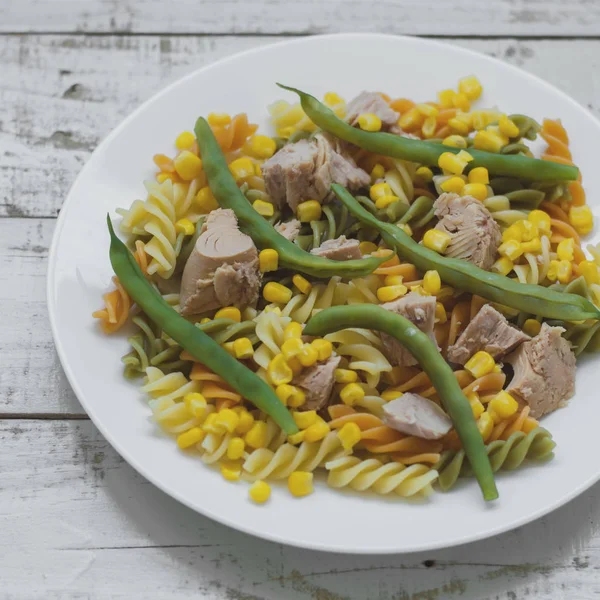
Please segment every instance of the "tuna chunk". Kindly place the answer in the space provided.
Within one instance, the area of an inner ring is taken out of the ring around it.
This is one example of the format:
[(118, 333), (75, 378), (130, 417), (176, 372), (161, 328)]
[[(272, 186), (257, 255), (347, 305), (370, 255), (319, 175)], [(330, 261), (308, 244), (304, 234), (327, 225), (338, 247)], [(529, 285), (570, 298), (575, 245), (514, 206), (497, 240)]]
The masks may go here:
[[(423, 296), (413, 291), (403, 297), (381, 305), (385, 309), (402, 316), (414, 323), (418, 328), (429, 336), (432, 341), (436, 342), (434, 333), (436, 298), (432, 296)], [(385, 354), (392, 365), (401, 366), (412, 366), (418, 362), (406, 348), (392, 336), (382, 332), (381, 336)]]
[(300, 221), (296, 219), (291, 219), (290, 221), (277, 223), (274, 227), (277, 232), (290, 241), (295, 241), (299, 234), (301, 225)]
[(539, 334), (529, 341), (524, 343), (505, 360), (513, 366), (514, 376), (506, 391), (523, 403), (529, 405), (531, 410), (530, 414), (535, 418), (539, 418), (563, 405), (574, 393), (576, 360), (568, 341), (560, 336), (564, 329), (560, 327), (551, 327), (544, 323)]
[(448, 433), (452, 427), (452, 421), (444, 411), (434, 402), (417, 394), (411, 393), (405, 393), (400, 397), (389, 402), (383, 407), (383, 421), (389, 426), (405, 434), (426, 439), (439, 439)]
[(443, 193), (434, 203), (435, 215), (439, 220), (436, 229), (444, 231), (451, 235), (452, 239), (444, 255), (466, 260), (484, 269), (488, 270), (494, 262), (501, 239), (500, 229), (490, 213), (481, 202), (474, 198), (469, 196), (462, 197), (452, 193)]
[(347, 108), (346, 121), (354, 126), (358, 123), (358, 118), (361, 114), (368, 113), (374, 114), (380, 118), (382, 123), (382, 129), (386, 130), (396, 125), (400, 115), (390, 108), (388, 104), (378, 93), (363, 91), (348, 104)]
[(311, 249), (311, 254), (323, 257), (332, 260), (343, 261), (363, 258), (359, 248), (359, 241), (355, 239), (348, 239), (343, 235), (335, 239), (324, 241), (319, 247)]
[(327, 134), (319, 133), (310, 140), (304, 139), (284, 147), (263, 164), (262, 169), (267, 193), (280, 208), (287, 202), (294, 212), (302, 201), (316, 200), (322, 203), (329, 201), (331, 197), (330, 185), (335, 182), (353, 191), (370, 184), (370, 176), (357, 166), (352, 157), (343, 150), (339, 141)]
[(447, 358), (450, 362), (463, 365), (478, 351), (485, 351), (495, 358), (499, 358), (510, 352), (522, 343), (530, 339), (530, 337), (517, 328), (508, 323), (507, 319), (490, 305), (484, 305), (459, 337), (454, 345), (448, 348)]
[(292, 384), (301, 388), (306, 393), (306, 401), (302, 406), (297, 409), (302, 411), (309, 410), (320, 410), (326, 407), (329, 403), (335, 382), (334, 373), (340, 362), (341, 356), (331, 356), (327, 361), (318, 363), (311, 367), (303, 369), (303, 371), (293, 379)]
[(239, 230), (234, 212), (229, 209), (216, 209), (209, 214), (193, 250), (185, 265), (182, 278), (180, 295), (181, 311), (183, 315), (197, 314), (225, 306), (233, 305), (242, 308), (255, 303), (260, 289), (260, 276), (257, 250), (251, 238)]

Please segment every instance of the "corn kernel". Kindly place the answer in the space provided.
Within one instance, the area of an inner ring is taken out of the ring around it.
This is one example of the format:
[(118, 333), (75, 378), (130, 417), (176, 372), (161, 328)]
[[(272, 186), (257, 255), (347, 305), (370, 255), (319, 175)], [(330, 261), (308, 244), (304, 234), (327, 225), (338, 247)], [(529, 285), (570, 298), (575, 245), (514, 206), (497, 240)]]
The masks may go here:
[(535, 225), (538, 229), (541, 232), (549, 234), (551, 231), (551, 219), (548, 213), (541, 210), (535, 209), (530, 212), (527, 218), (527, 220)]
[(199, 418), (203, 418), (206, 413), (207, 405), (206, 400), (202, 394), (198, 393), (189, 393), (184, 396), (184, 402), (188, 410), (194, 417)]
[(211, 319), (207, 317), (200, 319), (200, 324), (204, 324), (210, 322), (211, 320)]
[(293, 275), (292, 281), (298, 290), (303, 294), (309, 294), (312, 288), (312, 284), (300, 274)]
[(303, 349), (304, 345), (303, 341), (299, 338), (291, 338), (284, 341), (281, 347), (281, 351), (286, 361), (287, 361), (296, 356)]
[(413, 233), (412, 229), (409, 224), (403, 223), (397, 223), (396, 226), (397, 227), (403, 231), (404, 233), (410, 237), (412, 237)]
[(239, 423), (239, 417), (237, 413), (230, 409), (223, 409), (217, 413), (217, 416), (214, 422), (215, 426), (231, 434), (236, 428)]
[(296, 322), (291, 322), (284, 328), (284, 332), (283, 336), (285, 340), (292, 338), (299, 338), (302, 336), (303, 328), (301, 324)]
[(467, 142), (465, 138), (460, 135), (452, 134), (454, 135), (447, 136), (443, 141), (443, 145), (451, 147), (462, 148), (467, 148)]
[(233, 340), (229, 342), (225, 342), (220, 345), (231, 355), (231, 356), (235, 358), (235, 353)]
[(223, 113), (209, 113), (207, 119), (208, 123), (212, 126), (220, 126), (222, 127), (231, 124), (232, 120), (229, 114)]
[(564, 260), (560, 260), (557, 269), (557, 278), (559, 282), (565, 284), (570, 282), (572, 277), (573, 270), (572, 263), (568, 261)]
[(184, 449), (188, 448), (201, 442), (205, 436), (205, 432), (199, 427), (194, 427), (181, 434), (177, 437), (177, 444), (179, 448)]
[(289, 302), (292, 297), (292, 290), (276, 282), (268, 282), (265, 286), (263, 290), (263, 296), (268, 302), (277, 303), (285, 303)]
[(455, 176), (443, 181), (440, 185), (441, 189), (445, 192), (451, 192), (461, 194), (465, 185), (465, 181), (461, 177)]
[(311, 494), (313, 491), (313, 473), (309, 472), (295, 471), (288, 476), (288, 487), (293, 496), (298, 497), (302, 497)]
[(302, 222), (307, 222), (319, 220), (321, 217), (322, 212), (322, 208), (318, 201), (314, 200), (309, 200), (299, 204), (297, 207), (297, 215), (298, 219)]
[(316, 349), (310, 344), (304, 344), (300, 351), (298, 353), (296, 357), (299, 361), (303, 367), (309, 367), (314, 365), (318, 360), (318, 353)]
[(467, 164), (466, 160), (458, 155), (450, 152), (445, 152), (440, 155), (438, 162), (438, 166), (451, 174), (458, 175), (462, 174), (464, 169)]
[(355, 383), (358, 379), (358, 375), (355, 371), (347, 369), (337, 368), (334, 372), (335, 381), (338, 383)]
[(252, 205), (255, 211), (262, 216), (269, 217), (273, 216), (274, 212), (274, 207), (272, 203), (265, 201), (257, 199), (253, 203)]
[(248, 337), (244, 337), (236, 339), (233, 343), (233, 347), (234, 353), (236, 358), (242, 360), (250, 358), (254, 355), (254, 349), (252, 343)]
[(434, 106), (430, 104), (425, 103), (417, 104), (415, 108), (423, 115), (426, 117), (435, 117), (439, 114), (439, 110)]
[(451, 89), (442, 90), (437, 94), (440, 105), (444, 108), (452, 108), (454, 105), (454, 99), (456, 95), (455, 91)]
[(491, 400), (488, 406), (488, 410), (492, 413), (494, 413), (499, 416), (501, 420), (507, 419), (515, 414), (518, 409), (518, 403), (510, 394), (503, 390), (502, 390)]
[(250, 431), (254, 424), (254, 417), (250, 412), (244, 409), (238, 414), (239, 420), (238, 424), (236, 428), (236, 433), (243, 435)]
[(536, 225), (530, 221), (526, 220), (522, 220), (515, 224), (520, 228), (521, 232), (521, 240), (524, 242), (532, 241), (536, 238), (539, 238), (539, 231)]
[(202, 162), (200, 158), (188, 150), (184, 150), (175, 158), (174, 163), (175, 169), (178, 175), (185, 181), (190, 181), (198, 177), (202, 171)]
[(397, 390), (392, 389), (388, 389), (381, 393), (381, 397), (384, 401), (389, 402), (398, 398), (402, 396), (404, 394), (403, 393)]
[(156, 179), (158, 183), (163, 183), (168, 179), (174, 180), (173, 179), (173, 177), (171, 173), (162, 172), (156, 174)]
[(178, 150), (184, 150), (188, 149), (194, 145), (195, 139), (195, 135), (191, 132), (187, 131), (181, 133), (176, 139), (175, 144)]
[(403, 276), (399, 275), (387, 275), (384, 279), (384, 285), (387, 286), (402, 285), (403, 283)]
[(269, 159), (276, 152), (276, 141), (269, 137), (262, 135), (254, 135), (248, 140), (247, 147), (250, 154), (259, 159)]
[(316, 339), (311, 342), (311, 346), (317, 353), (319, 361), (324, 361), (331, 357), (333, 350), (333, 346), (331, 342), (327, 340), (323, 339)]
[(377, 297), (380, 302), (389, 302), (397, 299), (405, 295), (408, 290), (406, 286), (399, 284), (401, 285), (383, 286), (378, 288), (376, 293)]
[(361, 431), (359, 427), (356, 423), (350, 422), (344, 425), (338, 432), (338, 436), (341, 442), (342, 446), (345, 450), (351, 450), (361, 439)]
[(291, 368), (286, 361), (283, 354), (277, 354), (269, 363), (267, 369), (267, 373), (272, 384), (276, 386), (283, 384), (290, 383), (293, 378), (294, 374)]
[(435, 314), (435, 322), (438, 323), (443, 324), (447, 322), (447, 315), (445, 307), (439, 302), (436, 303)]
[(278, 270), (278, 262), (279, 256), (277, 251), (273, 249), (263, 249), (259, 254), (259, 270), (264, 273)]
[(422, 296), (427, 296), (429, 295), (423, 287), (422, 285), (414, 285), (410, 287), (411, 292), (416, 293)]
[(470, 129), (468, 124), (461, 120), (455, 117), (448, 120), (448, 124), (455, 133), (464, 136), (468, 135)]
[(434, 270), (430, 270), (425, 273), (423, 279), (423, 287), (426, 292), (431, 295), (435, 295), (438, 294), (441, 288), (441, 279), (438, 271)]
[(488, 190), (486, 185), (479, 183), (468, 183), (463, 187), (462, 191), (462, 195), (466, 196), (470, 196), (478, 200), (483, 202), (488, 196)]
[(218, 427), (215, 426), (215, 422), (218, 415), (214, 412), (209, 414), (202, 425), (202, 429), (206, 432), (211, 433), (222, 433), (222, 430)]
[(519, 129), (513, 121), (505, 115), (501, 115), (499, 119), (498, 125), (500, 132), (504, 135), (509, 138), (517, 138), (519, 135)]
[(540, 332), (541, 328), (541, 324), (538, 320), (534, 319), (527, 319), (523, 325), (523, 330), (528, 336), (534, 337)]
[(376, 208), (383, 209), (398, 201), (400, 197), (393, 195), (387, 196), (382, 196), (378, 198), (375, 202)]
[(180, 233), (184, 233), (185, 236), (193, 235), (195, 231), (195, 227), (193, 223), (187, 218), (179, 219), (175, 224), (176, 231)]
[(364, 241), (359, 243), (359, 249), (362, 255), (372, 254), (372, 253), (377, 251), (379, 249), (377, 245), (372, 242), (368, 241)]
[(370, 197), (374, 202), (381, 197), (394, 195), (388, 183), (382, 182), (381, 183), (377, 183), (371, 186), (370, 191)]
[(585, 279), (588, 285), (600, 283), (600, 272), (597, 265), (591, 261), (585, 260), (578, 264), (580, 273)]
[(557, 255), (559, 260), (573, 261), (574, 257), (574, 240), (571, 238), (566, 238), (560, 242), (557, 247)]
[(324, 96), (324, 101), (326, 105), (330, 107), (341, 104), (345, 104), (344, 100), (337, 93), (333, 92), (327, 92)]
[(492, 372), (495, 366), (495, 362), (492, 356), (488, 353), (484, 351), (478, 351), (469, 359), (465, 365), (465, 369), (476, 379)]
[(224, 478), (228, 481), (239, 481), (241, 474), (241, 466), (234, 463), (232, 464), (223, 463), (220, 465), (221, 469), (221, 473)]
[(301, 363), (300, 362), (297, 357), (294, 357), (286, 361), (291, 369), (294, 376), (298, 375), (302, 372), (303, 368)]
[(481, 434), (484, 441), (487, 441), (491, 434), (494, 426), (494, 422), (492, 416), (488, 412), (484, 412), (478, 419), (477, 424), (478, 429)]
[(321, 419), (306, 429), (304, 438), (306, 442), (317, 442), (325, 438), (330, 431), (330, 428), (326, 422)]
[(244, 454), (245, 448), (245, 444), (244, 440), (240, 437), (233, 437), (229, 442), (227, 448), (227, 457), (231, 460), (236, 460), (242, 458)]
[(412, 108), (404, 113), (398, 120), (398, 126), (403, 130), (408, 132), (413, 131), (421, 127), (424, 121), (424, 115), (417, 110), (416, 108)]
[(252, 501), (258, 504), (262, 504), (268, 501), (270, 497), (271, 493), (271, 489), (269, 485), (265, 481), (259, 480), (254, 482), (249, 489), (249, 495)]
[(235, 307), (231, 306), (229, 307), (225, 307), (221, 309), (216, 313), (214, 318), (217, 319), (221, 318), (230, 319), (238, 323), (242, 322), (241, 321), (241, 313), (239, 309)]
[(300, 431), (295, 434), (289, 435), (287, 439), (290, 444), (294, 444), (295, 445), (300, 444), (304, 442), (305, 435), (305, 431)]
[(569, 209), (569, 221), (579, 234), (584, 235), (588, 234), (593, 228), (593, 216), (591, 210), (588, 205), (574, 206)]
[(506, 143), (505, 138), (504, 138), (492, 131), (486, 131), (479, 131), (474, 135), (473, 144), (476, 149), (492, 152), (499, 152)]
[(478, 393), (473, 392), (468, 394), (467, 398), (469, 402), (475, 419), (477, 420), (485, 410), (485, 409), (479, 398)]
[(267, 424), (263, 421), (256, 421), (253, 425), (251, 429), (247, 432), (244, 439), (246, 444), (251, 447), (255, 449), (262, 448), (266, 446), (267, 442)]
[(416, 175), (422, 179), (423, 181), (428, 182), (432, 181), (433, 176), (433, 172), (430, 168), (426, 166), (421, 166), (423, 167), (419, 167), (416, 171)]
[(559, 264), (560, 264), (558, 260), (551, 260), (549, 266), (547, 274), (547, 277), (549, 281), (553, 282), (557, 281), (558, 275), (558, 270)]
[(425, 120), (421, 129), (422, 134), (424, 138), (429, 139), (434, 137), (436, 131), (437, 123), (436, 117), (427, 117)]
[(385, 168), (380, 164), (376, 164), (373, 168), (370, 175), (371, 177), (371, 182), (373, 183), (379, 179), (382, 179), (385, 175)]
[(470, 100), (475, 100), (479, 98), (483, 90), (482, 86), (477, 77), (473, 76), (469, 76), (459, 80), (458, 86), (459, 92), (463, 93)]
[(512, 261), (514, 261), (522, 255), (523, 251), (521, 243), (511, 240), (500, 245), (498, 251), (500, 255), (508, 258)]
[(460, 150), (455, 156), (461, 160), (466, 163), (472, 162), (474, 159), (472, 155), (468, 152), (464, 150)]
[(303, 430), (318, 422), (318, 416), (316, 410), (310, 410), (312, 411), (297, 412), (293, 412), (292, 415), (295, 422), (299, 429)]
[(447, 233), (443, 231), (433, 229), (429, 229), (423, 236), (423, 245), (428, 248), (442, 254), (446, 251), (451, 241), (451, 236)]
[(382, 126), (381, 120), (376, 114), (372, 113), (362, 113), (358, 118), (358, 124), (361, 129), (370, 132), (375, 132), (380, 130)]
[(276, 394), (283, 404), (290, 407), (295, 408), (303, 405), (306, 399), (305, 392), (296, 386), (286, 384), (282, 384), (276, 387)]
[(476, 167), (471, 170), (468, 175), (468, 180), (470, 184), (481, 184), (485, 185), (489, 184), (489, 174), (487, 168), (483, 167)]
[(351, 406), (364, 398), (365, 394), (364, 390), (359, 384), (355, 383), (350, 383), (345, 385), (340, 392), (340, 397), (344, 404)]
[(254, 166), (252, 162), (249, 158), (245, 157), (241, 157), (233, 161), (229, 164), (229, 169), (231, 173), (236, 181), (241, 181), (245, 179), (254, 175)]
[(203, 213), (208, 213), (219, 208), (219, 205), (211, 191), (209, 187), (205, 186), (199, 190), (196, 196), (196, 203)]

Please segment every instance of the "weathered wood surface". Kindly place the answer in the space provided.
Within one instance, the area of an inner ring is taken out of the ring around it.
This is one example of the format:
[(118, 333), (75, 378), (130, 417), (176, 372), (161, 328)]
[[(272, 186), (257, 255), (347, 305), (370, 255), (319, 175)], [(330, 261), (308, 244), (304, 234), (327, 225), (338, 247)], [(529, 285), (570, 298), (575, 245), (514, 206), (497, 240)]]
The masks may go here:
[(227, 0), (182, 0), (173, 4), (158, 0), (4, 0), (0, 31), (13, 32), (62, 32), (229, 34), (299, 34), (347, 31), (371, 31), (425, 35), (515, 36), (594, 36), (599, 34), (600, 5), (594, 0), (463, 0), (451, 2), (436, 0), (381, 0), (377, 2), (362, 2), (358, 0)]

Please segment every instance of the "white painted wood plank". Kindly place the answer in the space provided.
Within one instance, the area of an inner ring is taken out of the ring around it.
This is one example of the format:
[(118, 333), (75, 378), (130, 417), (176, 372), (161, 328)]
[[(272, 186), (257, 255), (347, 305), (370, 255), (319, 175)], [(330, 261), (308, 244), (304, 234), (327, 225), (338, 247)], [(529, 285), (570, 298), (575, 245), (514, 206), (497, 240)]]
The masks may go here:
[[(0, 104), (4, 108), (0, 120), (0, 216), (55, 216), (77, 174), (97, 143), (132, 110), (171, 81), (197, 68), (229, 54), (271, 42), (273, 38), (235, 37), (130, 37), (0, 36), (0, 63), (3, 67), (0, 82)], [(524, 68), (552, 82), (600, 115), (600, 40), (558, 41), (521, 41), (503, 40), (452, 40), (456, 44), (493, 55)]]
[(0, 22), (0, 31), (37, 32), (173, 33), (248, 34), (298, 34), (349, 31), (373, 31), (424, 35), (507, 35), (548, 36), (599, 35), (600, 6), (593, 0), (486, 0), (456, 0), (451, 2), (434, 0), (384, 0), (374, 3), (357, 0), (307, 0), (300, 2), (293, 0), (181, 0), (175, 4), (157, 0), (11, 0), (4, 0), (3, 18)]
[[(600, 555), (598, 485), (572, 503), (540, 521), (494, 539), (450, 550), (397, 556), (347, 556), (306, 551), (254, 539), (213, 522), (176, 503), (133, 471), (107, 444), (89, 421), (4, 421), (0, 423), (0, 470), (3, 479), (0, 488), (0, 578), (3, 598), (14, 600), (81, 599), (173, 600), (195, 598), (215, 600), (420, 600), (452, 599), (471, 600), (535, 598), (539, 600), (591, 600), (600, 594)], [(241, 483), (231, 493), (247, 493)], [(406, 504), (398, 510), (411, 510)]]

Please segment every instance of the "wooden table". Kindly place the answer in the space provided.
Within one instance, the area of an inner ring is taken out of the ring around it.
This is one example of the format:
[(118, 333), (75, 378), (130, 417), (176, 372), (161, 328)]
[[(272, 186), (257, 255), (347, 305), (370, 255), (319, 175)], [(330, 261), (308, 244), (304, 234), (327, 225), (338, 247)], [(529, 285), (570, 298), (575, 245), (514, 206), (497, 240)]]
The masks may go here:
[[(348, 0), (0, 0), (0, 597), (14, 599), (205, 599), (218, 600), (341, 599), (436, 600), (441, 598), (587, 600), (600, 595), (599, 486), (542, 520), (491, 540), (444, 551), (390, 557), (333, 555), (295, 549), (251, 538), (199, 516), (156, 489), (130, 468), (96, 431), (70, 389), (54, 351), (45, 304), (46, 260), (57, 213), (76, 175), (100, 139), (146, 98), (186, 73), (229, 54), (296, 35), (351, 30), (396, 32), (446, 38), (448, 42), (493, 55), (543, 77), (600, 115), (600, 2), (596, 0), (440, 0), (363, 2)], [(581, 460), (598, 460), (594, 452)]]

